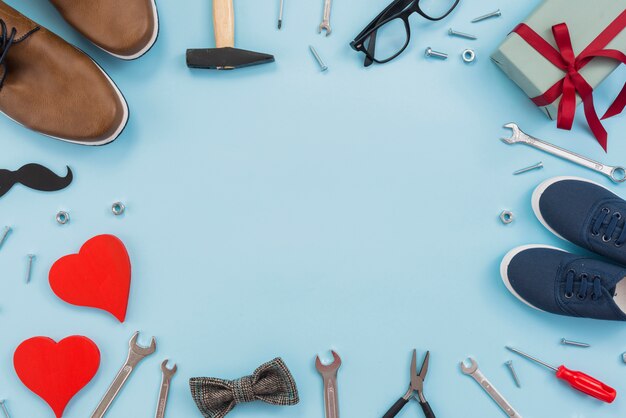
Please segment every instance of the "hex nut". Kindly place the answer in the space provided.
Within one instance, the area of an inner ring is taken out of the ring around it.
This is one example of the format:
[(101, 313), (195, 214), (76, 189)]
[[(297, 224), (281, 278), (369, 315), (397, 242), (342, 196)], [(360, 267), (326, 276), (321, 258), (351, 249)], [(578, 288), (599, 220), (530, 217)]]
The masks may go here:
[(503, 224), (509, 224), (513, 222), (514, 220), (514, 215), (511, 211), (505, 210), (501, 212), (500, 216), (500, 220), (501, 220)]
[(465, 63), (471, 63), (475, 60), (476, 56), (476, 54), (474, 50), (472, 49), (465, 49), (462, 54), (462, 58)]
[(59, 224), (64, 225), (70, 222), (70, 216), (68, 212), (64, 211), (59, 211), (56, 216), (56, 220)]

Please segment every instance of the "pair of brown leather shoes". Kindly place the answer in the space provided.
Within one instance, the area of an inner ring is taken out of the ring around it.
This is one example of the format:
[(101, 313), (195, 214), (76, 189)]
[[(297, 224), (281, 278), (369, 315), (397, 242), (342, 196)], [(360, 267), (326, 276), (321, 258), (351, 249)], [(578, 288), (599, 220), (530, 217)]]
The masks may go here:
[[(24, 16), (0, 0), (0, 111), (15, 121), (30, 129), (60, 140), (86, 145), (104, 145), (116, 139), (125, 127), (129, 113), (127, 103), (118, 88), (101, 67), (88, 56), (53, 33)], [(121, 59), (135, 59), (146, 53), (156, 40), (158, 32), (158, 18), (154, 0), (50, 0), (64, 18), (82, 34), (101, 49)]]

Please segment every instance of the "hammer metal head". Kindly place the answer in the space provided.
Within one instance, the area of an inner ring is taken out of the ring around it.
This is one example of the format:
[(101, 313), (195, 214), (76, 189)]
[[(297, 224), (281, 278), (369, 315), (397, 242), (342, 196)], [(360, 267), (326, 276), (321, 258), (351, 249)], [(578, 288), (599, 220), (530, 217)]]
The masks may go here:
[(186, 54), (187, 66), (190, 68), (214, 69), (221, 70), (230, 70), (249, 66), (269, 63), (274, 62), (274, 56), (267, 54), (250, 51), (229, 47), (222, 48), (202, 49), (188, 49)]

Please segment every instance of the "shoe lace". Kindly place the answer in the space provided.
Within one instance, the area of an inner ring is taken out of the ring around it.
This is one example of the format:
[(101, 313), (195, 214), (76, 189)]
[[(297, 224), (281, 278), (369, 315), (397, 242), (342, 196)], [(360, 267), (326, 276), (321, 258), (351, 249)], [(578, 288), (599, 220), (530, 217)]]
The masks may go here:
[(603, 207), (601, 210), (591, 228), (591, 233), (596, 236), (598, 236), (603, 228), (604, 226), (604, 232), (602, 238), (603, 242), (610, 242), (619, 226), (622, 228), (619, 236), (615, 239), (614, 244), (619, 247), (623, 245), (626, 240), (626, 221), (621, 220), (623, 217), (620, 212), (611, 213), (610, 209)]
[(19, 38), (15, 38), (17, 34), (17, 30), (14, 26), (9, 33), (5, 20), (0, 19), (0, 69), (2, 72), (0, 76), (0, 88), (1, 90), (6, 78), (8, 70), (5, 59), (11, 47), (23, 41), (41, 28), (39, 26), (29, 31)]
[[(585, 273), (578, 276), (580, 284), (577, 294), (577, 297), (581, 300), (585, 300), (591, 290), (592, 301), (598, 300), (602, 295), (602, 284), (600, 276), (593, 276), (592, 280), (589, 280), (589, 275)], [(571, 269), (567, 273), (566, 278), (565, 293), (565, 297), (569, 299), (574, 296), (574, 287), (576, 279), (576, 272)]]

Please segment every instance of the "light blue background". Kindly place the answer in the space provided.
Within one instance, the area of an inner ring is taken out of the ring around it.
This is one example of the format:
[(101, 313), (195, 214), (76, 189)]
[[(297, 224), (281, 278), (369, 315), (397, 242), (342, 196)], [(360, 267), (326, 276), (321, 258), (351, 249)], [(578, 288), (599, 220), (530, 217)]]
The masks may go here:
[[(53, 416), (46, 405), (21, 385), (12, 368), (12, 352), (22, 340), (41, 334), (58, 339), (77, 333), (91, 337), (102, 350), (102, 366), (94, 381), (69, 404), (66, 418), (89, 417), (126, 357), (128, 338), (139, 329), (144, 344), (152, 334), (158, 338), (158, 353), (141, 364), (107, 415), (111, 417), (154, 417), (162, 360), (168, 357), (179, 365), (168, 407), (167, 417), (200, 417), (186, 386), (190, 376), (241, 377), (274, 356), (282, 356), (295, 375), (302, 401), (291, 409), (254, 404), (237, 407), (230, 417), (323, 417), (322, 381), (314, 368), (315, 355), (334, 347), (345, 361), (338, 377), (342, 417), (380, 417), (406, 390), (411, 349), (431, 350), (431, 366), (424, 391), (438, 417), (502, 418), (503, 414), (472, 380), (459, 372), (458, 361), (474, 355), (484, 372), (524, 417), (623, 417), (626, 413), (626, 368), (619, 356), (626, 348), (624, 324), (559, 317), (533, 311), (514, 299), (501, 283), (498, 268), (502, 255), (517, 244), (544, 243), (579, 251), (549, 234), (532, 215), (529, 198), (539, 181), (558, 175), (580, 175), (610, 185), (597, 175), (522, 146), (510, 147), (499, 142), (502, 124), (514, 120), (528, 132), (608, 163), (626, 164), (623, 116), (607, 121), (610, 154), (604, 155), (580, 116), (573, 132), (559, 131), (487, 57), (505, 36), (539, 1), (463, 1), (452, 17), (435, 25), (412, 18), (413, 41), (407, 51), (393, 63), (364, 69), (361, 58), (347, 44), (389, 1), (335, 0), (332, 18), (333, 33), (328, 39), (317, 34), (323, 1), (286, 0), (284, 30), (275, 30), (278, 1), (236, 0), (237, 46), (276, 55), (277, 63), (228, 73), (189, 70), (185, 65), (185, 48), (213, 46), (211, 8), (209, 0), (159, 1), (161, 28), (158, 43), (144, 58), (124, 63), (103, 53), (76, 34), (45, 0), (7, 2), (91, 54), (109, 73), (128, 99), (132, 119), (122, 136), (108, 147), (84, 148), (47, 139), (0, 118), (0, 167), (15, 169), (29, 162), (43, 163), (61, 174), (68, 163), (75, 172), (75, 181), (65, 192), (41, 193), (17, 186), (0, 200), (0, 226), (12, 224), (14, 231), (0, 252), (0, 360), (0, 397), (7, 398), (12, 418)], [(122, 326), (103, 312), (70, 306), (53, 296), (47, 282), (48, 268), (60, 256), (77, 251), (85, 240), (100, 233), (114, 233), (127, 244), (133, 263), (133, 285), (127, 320)], [(504, 351), (504, 344), (515, 345), (554, 363), (582, 369), (614, 385), (620, 394), (610, 407), (572, 391), (548, 372)], [(620, 88), (626, 73), (622, 68), (595, 93), (599, 109), (604, 110)], [(524, 388), (516, 389), (503, 363), (513, 357)], [(545, 170), (513, 178), (512, 170), (544, 160)], [(561, 336), (591, 342), (592, 349), (567, 348), (558, 344)], [(307, 48), (314, 44), (331, 69), (322, 75)], [(447, 62), (423, 59), (426, 46), (451, 53)], [(501, 7), (503, 18), (470, 25), (473, 17)], [(449, 26), (479, 35), (478, 42), (447, 37)], [(24, 285), (27, 252), (37, 254), (31, 285)], [(468, 46), (477, 49), (477, 62), (465, 66), (458, 54)], [(118, 199), (128, 205), (125, 217), (111, 215), (110, 204)], [(506, 227), (497, 218), (502, 209), (514, 210), (517, 220)], [(60, 227), (53, 219), (59, 209), (70, 211), (72, 223)], [(413, 402), (399, 417), (422, 416), (417, 403)]]

